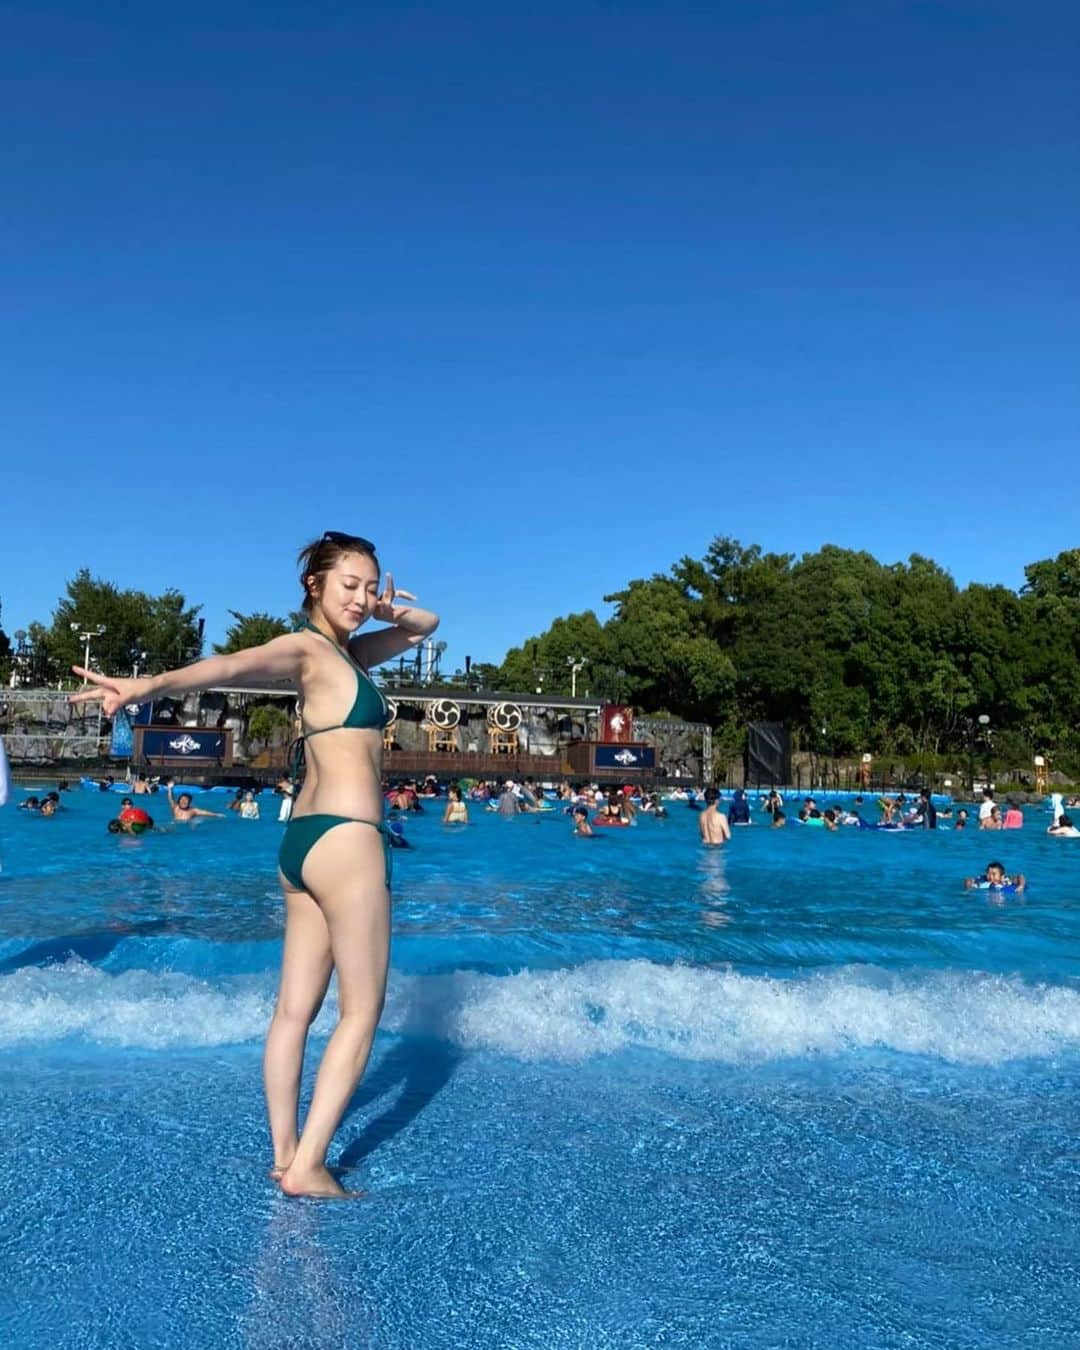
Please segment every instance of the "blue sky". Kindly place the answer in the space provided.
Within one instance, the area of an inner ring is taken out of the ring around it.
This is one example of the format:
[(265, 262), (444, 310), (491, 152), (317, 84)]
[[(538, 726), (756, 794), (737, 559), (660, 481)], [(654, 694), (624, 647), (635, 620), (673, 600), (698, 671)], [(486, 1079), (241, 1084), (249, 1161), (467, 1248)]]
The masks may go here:
[(370, 7), (356, 4), (0, 4), (4, 96), (0, 441), (4, 454), (0, 592), (6, 631), (47, 615), (78, 566), (126, 586), (183, 588), (219, 638), (231, 609), (284, 612), (296, 602), (295, 549), (327, 527), (370, 535), (398, 580), (443, 614), (448, 663), (492, 659), (551, 621), (726, 534), (795, 553), (836, 542), (891, 560), (926, 552), (957, 576), (1021, 584), (1023, 563), (1080, 544), (1077, 237), (1080, 11), (1068, 3), (716, 3), (691, 11), (644, 5)]

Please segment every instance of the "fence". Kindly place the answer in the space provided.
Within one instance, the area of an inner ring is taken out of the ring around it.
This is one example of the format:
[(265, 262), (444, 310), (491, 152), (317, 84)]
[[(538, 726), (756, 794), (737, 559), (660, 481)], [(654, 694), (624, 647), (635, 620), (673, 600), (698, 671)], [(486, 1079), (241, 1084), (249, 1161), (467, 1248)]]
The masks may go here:
[(13, 689), (0, 692), (0, 732), (11, 763), (43, 763), (68, 760), (85, 760), (97, 757), (101, 749), (101, 710), (99, 702), (89, 705), (70, 705), (65, 694), (46, 689)]

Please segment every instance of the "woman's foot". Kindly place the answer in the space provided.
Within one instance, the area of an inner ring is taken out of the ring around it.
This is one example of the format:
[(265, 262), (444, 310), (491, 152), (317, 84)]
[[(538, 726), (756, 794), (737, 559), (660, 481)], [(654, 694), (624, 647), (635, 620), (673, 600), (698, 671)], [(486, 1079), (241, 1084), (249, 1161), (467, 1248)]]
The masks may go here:
[(338, 1199), (356, 1198), (364, 1193), (356, 1191), (348, 1191), (338, 1182), (324, 1165), (307, 1169), (297, 1166), (295, 1162), (283, 1170), (278, 1179), (279, 1185), (284, 1194), (295, 1197)]
[(287, 1160), (281, 1162), (279, 1159), (281, 1155), (277, 1155), (267, 1174), (270, 1179), (276, 1182), (280, 1182), (282, 1175), (287, 1171), (291, 1164), (295, 1155), (295, 1146), (287, 1155)]

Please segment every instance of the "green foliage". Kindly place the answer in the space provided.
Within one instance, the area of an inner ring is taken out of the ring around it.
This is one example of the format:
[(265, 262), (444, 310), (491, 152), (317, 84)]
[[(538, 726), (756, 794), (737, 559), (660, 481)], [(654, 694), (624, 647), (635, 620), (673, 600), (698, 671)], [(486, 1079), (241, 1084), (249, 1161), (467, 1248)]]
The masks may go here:
[(214, 652), (221, 654), (227, 654), (262, 645), (276, 637), (292, 631), (295, 626), (284, 620), (262, 612), (246, 614), (230, 610), (234, 623), (227, 629), (225, 643), (214, 645)]
[(282, 708), (269, 704), (260, 704), (252, 707), (248, 710), (246, 718), (246, 732), (248, 740), (266, 745), (284, 739), (291, 727), (290, 717)]
[(113, 584), (93, 577), (84, 568), (67, 584), (66, 593), (58, 603), (50, 627), (31, 623), (28, 632), (34, 647), (37, 673), (51, 679), (70, 677), (71, 666), (84, 662), (84, 642), (79, 634), (104, 626), (105, 632), (92, 638), (90, 652), (93, 668), (123, 675), (131, 674), (137, 662), (141, 671), (156, 671), (188, 663), (201, 655), (201, 630), (198, 621), (198, 607), (189, 607), (182, 593), (171, 588), (156, 597), (136, 590), (121, 590)]
[(508, 653), (497, 678), (503, 688), (569, 692), (568, 654), (586, 660), (577, 692), (633, 702), (648, 714), (663, 711), (713, 725), (727, 755), (734, 752), (746, 722), (762, 718), (789, 722), (800, 745), (823, 753), (848, 754), (866, 749), (930, 762), (939, 754), (964, 755), (979, 714), (987, 714), (997, 743), (1021, 769), (1038, 750), (1051, 750), (1067, 759), (1080, 752), (1080, 549), (1028, 566), (1023, 591), (974, 583), (963, 590), (933, 560), (913, 554), (906, 563), (882, 564), (870, 554), (830, 546), (797, 559), (719, 536), (701, 559), (684, 557), (666, 574), (631, 581), (611, 598), (616, 612), (603, 626), (591, 612), (556, 620), (549, 629)]
[(584, 666), (578, 673), (576, 685), (579, 694), (606, 678), (611, 660), (603, 629), (593, 610), (556, 619), (547, 631), (538, 637), (527, 639), (522, 645), (509, 651), (488, 687), (518, 690), (541, 688), (544, 692), (570, 695), (572, 686), (572, 661), (584, 660)]

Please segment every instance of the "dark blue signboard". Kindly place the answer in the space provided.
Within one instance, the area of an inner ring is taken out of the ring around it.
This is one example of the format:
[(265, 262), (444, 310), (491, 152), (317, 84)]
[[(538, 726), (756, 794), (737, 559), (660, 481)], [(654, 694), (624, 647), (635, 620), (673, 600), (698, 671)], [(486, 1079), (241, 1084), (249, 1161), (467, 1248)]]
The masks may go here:
[(595, 746), (593, 763), (596, 770), (605, 769), (628, 771), (650, 769), (655, 769), (655, 747), (636, 744), (631, 745), (609, 744), (600, 743)]
[(141, 746), (142, 755), (146, 760), (167, 759), (202, 759), (225, 760), (227, 751), (227, 733), (197, 728), (178, 727), (174, 728), (149, 728), (143, 731)]

